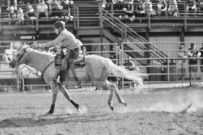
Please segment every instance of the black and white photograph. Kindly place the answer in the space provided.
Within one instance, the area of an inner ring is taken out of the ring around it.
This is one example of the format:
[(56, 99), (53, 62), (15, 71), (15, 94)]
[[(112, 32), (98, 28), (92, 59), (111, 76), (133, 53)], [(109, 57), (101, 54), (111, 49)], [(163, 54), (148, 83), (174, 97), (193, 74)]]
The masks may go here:
[(203, 135), (203, 0), (198, 0), (0, 0), (0, 135)]

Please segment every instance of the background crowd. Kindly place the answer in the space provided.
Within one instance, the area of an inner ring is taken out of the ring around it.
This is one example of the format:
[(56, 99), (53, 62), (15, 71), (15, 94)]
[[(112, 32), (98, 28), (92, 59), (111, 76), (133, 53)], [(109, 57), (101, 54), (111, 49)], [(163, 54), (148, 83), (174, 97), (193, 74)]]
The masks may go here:
[(30, 20), (32, 24), (34, 23), (37, 18), (45, 18), (47, 19), (48, 17), (52, 19), (62, 19), (67, 22), (68, 21), (73, 21), (73, 17), (71, 12), (72, 10), (71, 9), (74, 3), (73, 1), (69, 0), (46, 0), (48, 1), (42, 0), (8, 0), (8, 1), (7, 5), (2, 6), (2, 10), (5, 10), (9, 12), (9, 18), (11, 19), (15, 19), (17, 20), (17, 24), (25, 24), (24, 20)]
[[(136, 17), (155, 16), (172, 16), (176, 17), (180, 16), (184, 14), (185, 11), (186, 15), (190, 15), (194, 16), (201, 15), (201, 11), (203, 10), (203, 0), (98, 0), (101, 2), (101, 6), (107, 10), (113, 10), (116, 12), (120, 11), (118, 17), (123, 21), (128, 21), (132, 22), (134, 21)], [(58, 19), (63, 18), (67, 21), (72, 21), (73, 19), (73, 14), (71, 8), (73, 6), (74, 2), (73, 0), (8, 0), (6, 7), (7, 7), (6, 10), (9, 11), (9, 15), (11, 19), (16, 19), (18, 20), (18, 24), (23, 24), (25, 19), (30, 19), (32, 24), (37, 17), (41, 18), (44, 17), (46, 18), (49, 17), (53, 19)]]
[[(200, 14), (203, 8), (203, 0), (184, 0), (186, 1), (180, 0), (103, 0), (103, 2), (102, 7), (108, 10), (112, 10), (111, 9), (118, 11), (122, 11), (120, 15), (119, 16), (120, 19), (124, 21), (129, 21), (133, 22), (136, 17), (153, 16), (172, 16), (177, 17), (181, 15), (180, 11), (181, 12), (186, 12), (186, 15), (190, 15), (188, 14), (195, 16)], [(113, 3), (114, 4), (109, 4), (109, 3)]]
[(203, 44), (202, 42), (202, 47), (198, 49), (194, 43), (191, 43), (189, 49), (186, 48), (184, 44), (181, 44), (179, 48), (178, 56), (180, 59), (177, 64), (178, 64), (178, 70), (177, 72), (179, 76), (178, 78), (179, 80), (183, 80), (185, 79), (187, 67), (189, 67), (188, 69), (189, 75), (190, 73), (190, 78), (193, 80), (197, 80), (198, 72), (198, 63), (200, 66), (200, 70), (202, 74), (201, 75), (201, 80), (203, 80)]

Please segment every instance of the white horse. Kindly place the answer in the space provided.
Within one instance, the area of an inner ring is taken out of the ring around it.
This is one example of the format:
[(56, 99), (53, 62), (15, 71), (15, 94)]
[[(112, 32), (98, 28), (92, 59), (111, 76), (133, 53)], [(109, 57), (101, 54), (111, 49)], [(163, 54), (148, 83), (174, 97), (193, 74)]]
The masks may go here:
[[(85, 57), (84, 61), (85, 65), (83, 66), (75, 66), (75, 72), (77, 77), (80, 82), (85, 81), (92, 81), (93, 84), (100, 88), (101, 87), (104, 89), (110, 89), (111, 91), (108, 101), (109, 108), (113, 110), (113, 104), (112, 99), (115, 92), (115, 94), (119, 103), (124, 104), (122, 105), (127, 105), (123, 99), (121, 97), (118, 92), (117, 86), (113, 83), (109, 82), (107, 79), (108, 77), (111, 73), (115, 75), (115, 76), (122, 77), (127, 79), (136, 81), (141, 87), (143, 84), (142, 76), (146, 76), (146, 74), (134, 71), (130, 71), (126, 69), (123, 67), (115, 65), (109, 58), (105, 58), (97, 55), (89, 55)], [(25, 64), (30, 66), (34, 68), (42, 73), (42, 76), (46, 83), (48, 83), (51, 87), (53, 93), (52, 100), (52, 104), (48, 113), (46, 114), (50, 114), (54, 113), (55, 102), (56, 102), (58, 90), (59, 90), (63, 93), (67, 100), (68, 100), (73, 104), (76, 109), (79, 109), (79, 104), (74, 101), (73, 101), (64, 85), (55, 81), (55, 76), (56, 67), (55, 69), (54, 59), (54, 55), (49, 53), (43, 52), (38, 51), (33, 49), (28, 46), (23, 46), (17, 53), (17, 54), (12, 60), (9, 64), (12, 68), (19, 66), (21, 64)], [(68, 78), (67, 80), (71, 79), (70, 75), (66, 74)], [(66, 73), (70, 73), (69, 71)]]

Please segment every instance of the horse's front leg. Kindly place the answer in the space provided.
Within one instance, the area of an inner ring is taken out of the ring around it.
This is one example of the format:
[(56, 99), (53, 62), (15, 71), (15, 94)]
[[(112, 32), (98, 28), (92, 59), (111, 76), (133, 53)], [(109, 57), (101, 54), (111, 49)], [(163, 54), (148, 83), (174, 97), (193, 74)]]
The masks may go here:
[(72, 99), (65, 86), (66, 85), (61, 85), (60, 89), (59, 89), (63, 95), (64, 95), (66, 99), (70, 101), (75, 108), (79, 111), (79, 104), (72, 100)]
[(49, 111), (48, 114), (53, 114), (54, 113), (56, 98), (57, 100), (57, 92), (56, 94), (54, 93), (53, 92), (52, 99), (52, 103)]
[(49, 83), (52, 90), (53, 95), (52, 96), (52, 102), (49, 112), (48, 110), (48, 114), (53, 114), (54, 113), (55, 105), (57, 97), (59, 86), (56, 82), (52, 81)]

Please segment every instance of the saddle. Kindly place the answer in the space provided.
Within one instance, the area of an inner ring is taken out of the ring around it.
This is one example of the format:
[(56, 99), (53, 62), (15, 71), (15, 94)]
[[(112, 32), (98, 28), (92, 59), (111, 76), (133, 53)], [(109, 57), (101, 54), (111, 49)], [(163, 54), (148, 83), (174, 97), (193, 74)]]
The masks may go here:
[(75, 66), (85, 66), (85, 56), (81, 55), (79, 55), (73, 62), (74, 65), (75, 63)]
[(76, 82), (79, 82), (77, 77), (75, 73), (75, 69), (75, 68), (79, 67), (78, 68), (85, 66), (85, 56), (81, 55), (80, 55), (70, 64), (74, 64), (74, 68), (75, 67), (74, 69), (70, 68), (70, 65), (68, 65), (66, 70), (60, 71), (60, 81), (62, 82), (67, 80), (67, 73), (69, 77), (69, 71), (70, 69), (73, 75), (73, 79), (74, 78)]

